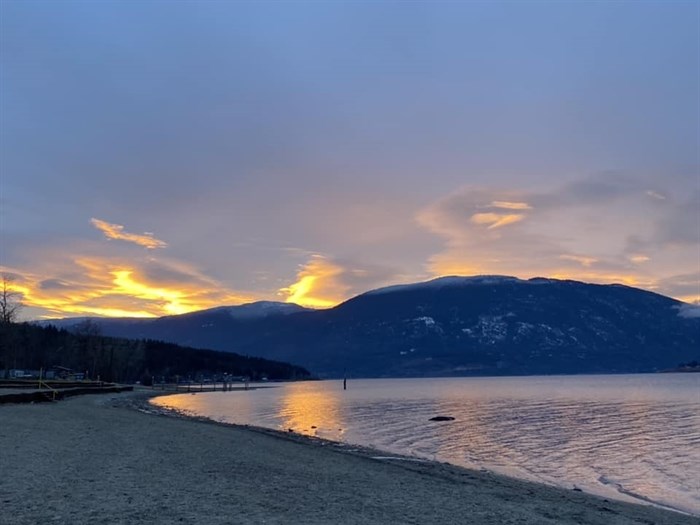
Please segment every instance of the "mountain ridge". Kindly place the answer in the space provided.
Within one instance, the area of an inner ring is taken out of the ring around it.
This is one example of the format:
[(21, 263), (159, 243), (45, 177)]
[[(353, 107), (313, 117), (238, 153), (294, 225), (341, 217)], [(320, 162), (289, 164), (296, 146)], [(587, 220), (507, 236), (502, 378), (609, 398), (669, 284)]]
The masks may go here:
[(392, 286), (366, 292), (327, 310), (287, 309), (285, 314), (235, 318), (220, 308), (135, 323), (122, 320), (95, 320), (106, 335), (137, 338), (156, 338), (180, 344), (217, 349), (296, 363), (323, 377), (337, 377), (345, 373), (359, 377), (394, 377), (438, 375), (507, 375), (570, 373), (623, 373), (659, 371), (697, 358), (700, 345), (700, 317), (694, 317), (695, 307), (655, 293), (623, 285), (599, 285), (570, 280), (539, 278), (524, 280), (508, 276), (450, 277), (419, 283)]

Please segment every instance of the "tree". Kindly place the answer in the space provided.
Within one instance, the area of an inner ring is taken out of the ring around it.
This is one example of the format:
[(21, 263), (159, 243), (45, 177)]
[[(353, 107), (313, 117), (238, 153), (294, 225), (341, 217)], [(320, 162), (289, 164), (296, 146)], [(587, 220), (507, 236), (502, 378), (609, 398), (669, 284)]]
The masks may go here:
[(21, 300), (21, 293), (14, 289), (12, 285), (13, 278), (3, 273), (0, 284), (0, 368), (4, 371), (3, 376), (8, 377), (10, 365), (16, 368), (17, 364), (17, 344), (16, 340), (17, 336), (14, 323), (17, 319), (19, 312), (23, 306)]
[(0, 284), (0, 323), (5, 324), (9, 324), (15, 322), (23, 305), (21, 301), (22, 294), (12, 287), (13, 278), (3, 273), (2, 277), (2, 281)]
[(92, 319), (88, 318), (76, 325), (73, 330), (81, 342), (83, 362), (90, 367), (87, 371), (89, 378), (96, 379), (98, 373), (98, 369), (101, 365), (100, 361), (102, 346), (101, 330), (99, 324)]

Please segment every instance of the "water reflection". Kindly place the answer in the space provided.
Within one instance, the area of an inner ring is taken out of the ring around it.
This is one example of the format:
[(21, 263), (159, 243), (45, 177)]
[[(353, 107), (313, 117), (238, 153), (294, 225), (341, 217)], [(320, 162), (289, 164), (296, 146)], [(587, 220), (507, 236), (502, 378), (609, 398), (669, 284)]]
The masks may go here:
[(290, 429), (301, 434), (323, 437), (327, 439), (337, 439), (343, 436), (345, 425), (342, 415), (341, 405), (338, 393), (333, 391), (319, 390), (311, 383), (296, 383), (289, 385), (283, 390), (277, 415), (279, 421), (278, 425), (282, 429)]
[[(230, 394), (201, 394), (177, 403), (206, 417), (297, 432), (471, 467), (485, 468), (516, 476), (611, 496), (646, 499), (700, 515), (700, 490), (696, 477), (700, 469), (700, 376), (659, 375), (653, 376), (612, 376), (403, 380), (355, 380), (345, 392), (339, 382), (294, 383), (277, 388)], [(429, 421), (435, 415), (450, 415), (456, 420), (442, 423)]]
[[(254, 390), (249, 391), (215, 392), (178, 394), (150, 399), (150, 403), (157, 406), (175, 410), (183, 414), (206, 417), (219, 422), (249, 424), (257, 418), (256, 413), (257, 403), (251, 397)], [(236, 410), (231, 410), (232, 405)]]

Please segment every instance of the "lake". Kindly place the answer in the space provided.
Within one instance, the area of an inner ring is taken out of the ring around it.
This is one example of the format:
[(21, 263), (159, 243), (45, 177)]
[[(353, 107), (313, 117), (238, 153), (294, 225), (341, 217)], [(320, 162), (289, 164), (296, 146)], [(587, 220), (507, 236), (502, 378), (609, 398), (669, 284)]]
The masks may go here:
[[(252, 425), (305, 434), (342, 442), (499, 473), (629, 501), (649, 502), (700, 516), (700, 374), (653, 374), (635, 375), (349, 380), (346, 392), (340, 380), (262, 385), (254, 390), (174, 395), (153, 399), (152, 404), (231, 423)], [(429, 421), (434, 416), (455, 417), (454, 421)]]

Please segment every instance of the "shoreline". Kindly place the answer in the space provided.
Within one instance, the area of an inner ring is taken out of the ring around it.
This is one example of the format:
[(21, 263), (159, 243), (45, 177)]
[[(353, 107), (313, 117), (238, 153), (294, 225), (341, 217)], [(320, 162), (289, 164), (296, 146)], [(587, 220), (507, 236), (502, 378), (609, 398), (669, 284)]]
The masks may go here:
[(542, 486), (567, 491), (572, 491), (601, 499), (605, 501), (611, 500), (636, 505), (647, 506), (682, 515), (700, 519), (699, 515), (666, 505), (640, 495), (622, 490), (615, 491), (615, 496), (584, 490), (574, 483), (571, 487), (522, 478), (488, 469), (463, 466), (443, 461), (360, 445), (343, 442), (293, 431), (286, 432), (266, 427), (220, 421), (173, 408), (152, 405), (149, 400), (159, 397), (164, 397), (187, 394), (187, 392), (166, 392), (144, 397), (132, 408), (157, 416), (172, 417), (237, 428), (273, 436), (279, 439), (308, 444), (310, 446), (323, 446), (337, 449), (340, 453), (355, 454), (377, 460), (394, 461), (438, 465), (472, 473), (478, 473)]
[(509, 523), (556, 524), (700, 524), (700, 518), (648, 505), (634, 504), (428, 460), (396, 455), (298, 434), (230, 424), (184, 415), (165, 414), (147, 401), (153, 397), (172, 394), (139, 389), (132, 393), (74, 398), (55, 404), (0, 406), (0, 472), (0, 506), (11, 524), (21, 525), (38, 522), (69, 523), (316, 523), (461, 523), (494, 524)]

